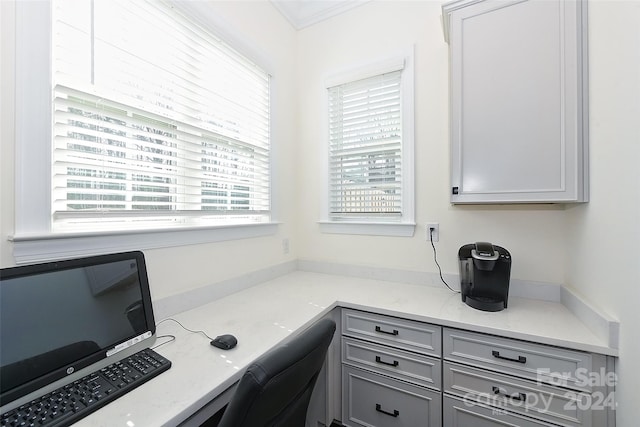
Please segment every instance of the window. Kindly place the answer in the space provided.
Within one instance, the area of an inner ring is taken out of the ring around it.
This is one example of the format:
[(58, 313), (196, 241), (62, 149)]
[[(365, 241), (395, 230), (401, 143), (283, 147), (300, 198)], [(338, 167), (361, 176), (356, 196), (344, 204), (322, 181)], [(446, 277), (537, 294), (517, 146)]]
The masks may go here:
[(197, 5), (161, 1), (87, 0), (51, 0), (16, 3), (16, 218), (13, 252), (18, 263), (120, 250), (170, 246), (273, 234), (277, 225), (271, 220), (270, 161), (270, 74), (192, 18)]
[(266, 221), (269, 217), (269, 75), (221, 40), (179, 14), (168, 3), (112, 0), (82, 1), (55, 0), (53, 12), (53, 62), (54, 108), (52, 190), (52, 231), (80, 231), (106, 229), (228, 224)]
[[(366, 225), (364, 234), (389, 234), (387, 226), (384, 232), (371, 232), (373, 224), (384, 225), (407, 225), (413, 235), (413, 168), (411, 164), (413, 157), (413, 107), (411, 57), (382, 64), (367, 70), (336, 79), (328, 85), (328, 185), (327, 224), (335, 225), (324, 229), (335, 232), (354, 232), (354, 224)], [(393, 234), (407, 235), (407, 229)], [(335, 226), (346, 223), (347, 227)]]

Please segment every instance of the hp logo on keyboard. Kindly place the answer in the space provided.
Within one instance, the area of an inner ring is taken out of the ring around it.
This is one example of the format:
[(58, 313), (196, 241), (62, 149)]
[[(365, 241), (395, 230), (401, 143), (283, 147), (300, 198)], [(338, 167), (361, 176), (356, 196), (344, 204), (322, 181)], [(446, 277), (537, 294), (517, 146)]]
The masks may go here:
[(68, 369), (67, 367), (66, 373), (69, 375), (73, 373), (74, 371), (74, 367), (69, 367)]

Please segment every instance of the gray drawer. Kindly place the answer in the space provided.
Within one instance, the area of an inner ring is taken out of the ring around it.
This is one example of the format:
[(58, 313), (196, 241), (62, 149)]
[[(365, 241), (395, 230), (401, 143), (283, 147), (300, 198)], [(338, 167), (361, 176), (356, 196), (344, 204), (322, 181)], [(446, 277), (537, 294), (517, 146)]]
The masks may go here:
[(542, 382), (580, 390), (591, 391), (591, 385), (587, 375), (594, 369), (591, 353), (559, 348), (471, 332), (445, 328), (443, 332), (443, 357), (447, 360), (455, 361), (520, 376)]
[(343, 407), (342, 422), (345, 426), (356, 427), (425, 427), (441, 425), (441, 393), (392, 379), (387, 377), (343, 364)]
[(489, 372), (479, 369), (448, 362), (443, 362), (443, 387), (446, 393), (455, 394), (466, 401), (473, 400), (487, 405), (566, 426), (591, 426), (591, 409), (580, 409), (582, 402), (590, 402), (590, 395), (584, 392), (573, 391), (497, 373)]
[(472, 402), (448, 396), (445, 396), (443, 402), (443, 426), (450, 427), (555, 427), (554, 425), (513, 414), (501, 409), (492, 408)]
[(396, 349), (381, 345), (345, 337), (342, 341), (342, 362), (351, 364), (396, 378), (439, 390), (441, 386), (441, 360), (432, 357)]
[(441, 343), (442, 331), (441, 327), (420, 322), (348, 309), (342, 309), (342, 334), (390, 345), (410, 351), (414, 351), (441, 358)]

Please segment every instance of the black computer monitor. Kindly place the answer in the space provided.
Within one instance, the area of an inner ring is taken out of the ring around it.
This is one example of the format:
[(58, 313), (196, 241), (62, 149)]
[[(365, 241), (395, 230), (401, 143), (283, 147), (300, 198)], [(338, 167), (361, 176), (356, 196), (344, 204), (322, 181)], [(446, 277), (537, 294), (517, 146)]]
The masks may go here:
[(142, 252), (137, 251), (0, 269), (0, 405), (4, 405), (27, 394), (150, 337), (155, 333), (155, 324), (144, 256)]

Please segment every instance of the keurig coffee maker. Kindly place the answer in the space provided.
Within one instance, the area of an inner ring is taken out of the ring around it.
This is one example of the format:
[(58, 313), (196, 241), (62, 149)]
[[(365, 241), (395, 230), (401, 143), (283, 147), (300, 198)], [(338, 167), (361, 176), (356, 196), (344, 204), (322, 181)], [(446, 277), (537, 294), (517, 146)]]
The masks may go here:
[(507, 307), (508, 292), (509, 288), (511, 261), (510, 253), (502, 247), (486, 242), (478, 242), (473, 244), (466, 244), (459, 249), (459, 263), (462, 301), (474, 308), (485, 311), (499, 311)]

